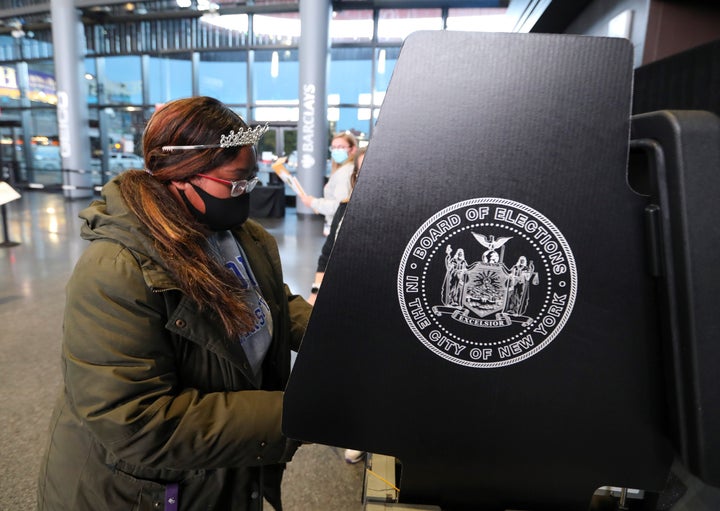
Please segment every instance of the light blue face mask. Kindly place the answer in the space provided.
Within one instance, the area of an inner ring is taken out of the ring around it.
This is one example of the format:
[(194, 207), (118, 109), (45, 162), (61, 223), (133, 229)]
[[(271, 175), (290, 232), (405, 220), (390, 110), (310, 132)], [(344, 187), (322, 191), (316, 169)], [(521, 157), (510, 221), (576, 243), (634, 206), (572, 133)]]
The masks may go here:
[(343, 149), (332, 149), (331, 152), (331, 156), (334, 161), (339, 164), (343, 163), (347, 160), (349, 155), (347, 150)]

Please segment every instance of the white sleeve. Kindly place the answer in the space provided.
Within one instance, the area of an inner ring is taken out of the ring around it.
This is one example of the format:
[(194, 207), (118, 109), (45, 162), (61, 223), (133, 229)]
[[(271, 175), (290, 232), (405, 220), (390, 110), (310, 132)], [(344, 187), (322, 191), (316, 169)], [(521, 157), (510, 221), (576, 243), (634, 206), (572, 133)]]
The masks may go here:
[(324, 188), (324, 197), (314, 199), (311, 204), (312, 209), (323, 215), (332, 216), (337, 209), (340, 202), (346, 199), (350, 196), (351, 190), (350, 179), (353, 169), (351, 165), (345, 165), (332, 174), (328, 182)]

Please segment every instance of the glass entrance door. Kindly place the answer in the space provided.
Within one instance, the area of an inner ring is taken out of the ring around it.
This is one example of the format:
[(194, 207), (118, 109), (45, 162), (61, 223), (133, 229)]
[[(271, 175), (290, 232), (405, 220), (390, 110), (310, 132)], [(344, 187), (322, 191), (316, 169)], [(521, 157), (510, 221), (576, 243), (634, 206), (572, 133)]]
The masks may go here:
[[(285, 165), (292, 174), (295, 174), (297, 169), (297, 125), (294, 123), (290, 124), (272, 123), (269, 128), (268, 132), (263, 136), (258, 146), (258, 159), (259, 177), (264, 184), (279, 184), (280, 182), (271, 167), (278, 157), (287, 156), (288, 159)], [(294, 192), (288, 187), (286, 187), (286, 195), (294, 195)]]
[(22, 149), (20, 123), (18, 122), (0, 122), (0, 179), (7, 182), (14, 187), (18, 184), (27, 182), (27, 178)]

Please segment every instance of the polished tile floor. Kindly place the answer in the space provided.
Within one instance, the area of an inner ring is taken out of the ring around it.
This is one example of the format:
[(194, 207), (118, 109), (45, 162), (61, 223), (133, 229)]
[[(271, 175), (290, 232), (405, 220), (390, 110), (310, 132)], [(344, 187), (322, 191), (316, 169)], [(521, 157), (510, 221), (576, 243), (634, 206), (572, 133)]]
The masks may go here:
[[(24, 511), (34, 509), (36, 478), (52, 407), (61, 384), (60, 367), (61, 322), (64, 303), (64, 287), (75, 262), (86, 245), (79, 235), (80, 224), (78, 213), (91, 199), (65, 199), (61, 193), (26, 191), (19, 200), (5, 204), (0, 246), (0, 511)], [(349, 465), (344, 462), (342, 448), (321, 445), (307, 445), (302, 447), (288, 467), (283, 489), (287, 511), (361, 511), (363, 464)], [(321, 217), (296, 216), (294, 208), (287, 208), (285, 217), (280, 219), (258, 219), (278, 240), (287, 284), (295, 291), (305, 295), (309, 291), (314, 277), (316, 260), (323, 242)]]

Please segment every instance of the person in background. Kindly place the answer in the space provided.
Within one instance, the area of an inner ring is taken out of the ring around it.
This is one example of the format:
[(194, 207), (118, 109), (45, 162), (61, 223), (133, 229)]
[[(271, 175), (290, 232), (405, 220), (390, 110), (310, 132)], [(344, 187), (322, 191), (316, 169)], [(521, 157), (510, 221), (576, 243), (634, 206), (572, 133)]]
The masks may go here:
[(316, 296), (322, 282), (329, 258), (331, 253), (348, 204), (350, 199), (351, 194), (357, 181), (358, 175), (363, 161), (366, 148), (359, 148), (356, 154), (350, 179), (351, 188), (349, 194), (340, 202), (333, 219), (329, 233), (325, 240), (318, 258), (315, 278), (308, 301), (309, 303), (314, 304)]
[(290, 460), (299, 444), (281, 434), (283, 392), (290, 373), (290, 350), (298, 349), (312, 306), (285, 286), (276, 242), (260, 225), (248, 219), (249, 195), (256, 183), (256, 144), (267, 126), (251, 128), (240, 116), (214, 98), (198, 97), (172, 101), (153, 113), (142, 138), (146, 169), (123, 172), (103, 187), (102, 197), (81, 212), (83, 238), (91, 242), (78, 261), (67, 286), (62, 351), (64, 386), (52, 418), (49, 442), (42, 462), (38, 488), (39, 511), (195, 510), (262, 510), (264, 498), (277, 510), (281, 510), (280, 486), (284, 463)]
[[(350, 195), (355, 186), (364, 157), (366, 148), (359, 148), (356, 153), (350, 181), (351, 185), (350, 193), (345, 199), (340, 202), (339, 206), (334, 215), (330, 231), (321, 249), (321, 253), (318, 259), (317, 268), (315, 278), (308, 301), (313, 305), (322, 282), (329, 259), (348, 204), (350, 199)], [(350, 449), (344, 450), (344, 457), (346, 462), (354, 464), (362, 460), (365, 456), (366, 452)]]
[(341, 201), (349, 197), (351, 189), (350, 180), (358, 144), (356, 137), (351, 132), (347, 131), (333, 136), (331, 143), (331, 174), (323, 189), (323, 197), (319, 198), (310, 195), (302, 196), (301, 199), (304, 205), (310, 208), (317, 214), (321, 214), (325, 216), (324, 234), (328, 236), (333, 217)]

